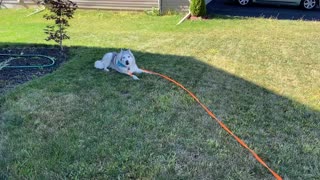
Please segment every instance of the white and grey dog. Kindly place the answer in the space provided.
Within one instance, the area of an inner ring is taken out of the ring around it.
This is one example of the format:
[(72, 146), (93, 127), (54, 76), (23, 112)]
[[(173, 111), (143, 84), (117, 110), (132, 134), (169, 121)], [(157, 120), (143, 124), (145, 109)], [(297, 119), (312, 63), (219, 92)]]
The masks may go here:
[(123, 50), (121, 49), (120, 53), (113, 52), (107, 53), (103, 56), (102, 60), (99, 60), (95, 62), (94, 67), (100, 69), (104, 69), (105, 71), (109, 71), (109, 67), (121, 73), (127, 74), (128, 75), (132, 77), (133, 79), (138, 80), (140, 79), (136, 76), (132, 74), (135, 73), (140, 73), (144, 72), (143, 70), (139, 69), (137, 65), (136, 64), (135, 59), (133, 55), (130, 50), (131, 49), (125, 50)]

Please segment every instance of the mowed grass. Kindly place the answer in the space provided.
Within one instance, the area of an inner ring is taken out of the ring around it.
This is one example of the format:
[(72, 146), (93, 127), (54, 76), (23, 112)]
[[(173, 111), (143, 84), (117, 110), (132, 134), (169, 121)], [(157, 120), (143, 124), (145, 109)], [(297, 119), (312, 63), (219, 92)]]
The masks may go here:
[[(243, 19), (223, 17), (202, 21), (188, 21), (179, 26), (175, 25), (183, 15), (156, 17), (138, 13), (95, 11), (79, 10), (72, 21), (69, 32), (72, 39), (65, 42), (69, 49), (69, 61), (53, 73), (18, 87), (0, 97), (0, 179), (164, 179), (272, 179), (272, 175), (264, 168), (245, 150), (213, 121), (207, 115), (184, 91), (156, 76), (144, 74), (138, 75), (141, 81), (134, 81), (130, 77), (113, 72), (106, 73), (93, 68), (94, 61), (101, 58), (105, 52), (118, 51), (122, 48), (130, 48), (134, 53), (139, 66), (165, 74), (179, 81), (196, 94), (213, 112), (266, 161), (268, 165), (286, 179), (320, 179), (320, 147), (320, 101), (320, 49), (319, 22), (289, 21), (281, 21), (273, 19)], [(44, 41), (43, 29), (48, 22), (42, 20), (42, 14), (26, 17), (32, 10), (0, 10), (0, 47), (52, 44)]]

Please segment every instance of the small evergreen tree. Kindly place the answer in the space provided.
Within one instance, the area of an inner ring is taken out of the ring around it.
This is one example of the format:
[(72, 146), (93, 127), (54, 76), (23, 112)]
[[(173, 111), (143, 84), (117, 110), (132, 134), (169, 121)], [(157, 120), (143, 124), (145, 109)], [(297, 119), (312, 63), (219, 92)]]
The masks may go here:
[(44, 30), (44, 32), (49, 35), (48, 36), (45, 40), (49, 41), (52, 40), (59, 44), (61, 52), (63, 49), (62, 43), (64, 39), (69, 39), (71, 38), (67, 35), (66, 28), (70, 26), (68, 22), (69, 19), (73, 18), (74, 13), (77, 8), (77, 4), (69, 0), (43, 0), (41, 3), (47, 8), (49, 9), (51, 13), (50, 14), (46, 14), (45, 13), (44, 18), (48, 20), (54, 20), (55, 24), (53, 25), (48, 25)]
[(205, 0), (191, 0), (190, 9), (191, 15), (194, 16), (198, 17), (202, 16), (201, 17), (206, 15), (206, 7)]

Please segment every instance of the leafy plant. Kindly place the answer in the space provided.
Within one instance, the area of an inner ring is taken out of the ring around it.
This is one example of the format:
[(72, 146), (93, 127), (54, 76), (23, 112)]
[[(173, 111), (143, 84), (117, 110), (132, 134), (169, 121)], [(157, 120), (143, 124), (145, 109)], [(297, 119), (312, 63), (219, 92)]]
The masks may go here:
[(43, 0), (43, 1), (39, 3), (45, 5), (45, 7), (49, 9), (51, 13), (49, 14), (45, 14), (44, 17), (47, 20), (54, 20), (55, 24), (53, 25), (48, 25), (44, 30), (44, 32), (49, 36), (44, 40), (48, 41), (53, 40), (57, 43), (59, 44), (61, 51), (63, 51), (63, 47), (62, 42), (66, 39), (70, 39), (70, 36), (67, 35), (66, 28), (70, 26), (68, 20), (72, 18), (74, 13), (77, 8), (77, 4), (69, 0)]
[(191, 0), (190, 9), (191, 15), (194, 16), (199, 17), (201, 16), (205, 16), (206, 14), (206, 7), (205, 0)]
[(8, 60), (1, 62), (0, 63), (0, 70), (1, 70), (9, 65), (9, 62), (13, 59), (8, 59)]
[(151, 10), (147, 10), (144, 12), (148, 15), (153, 16), (160, 16), (161, 15), (160, 10), (159, 8), (154, 7), (153, 6)]

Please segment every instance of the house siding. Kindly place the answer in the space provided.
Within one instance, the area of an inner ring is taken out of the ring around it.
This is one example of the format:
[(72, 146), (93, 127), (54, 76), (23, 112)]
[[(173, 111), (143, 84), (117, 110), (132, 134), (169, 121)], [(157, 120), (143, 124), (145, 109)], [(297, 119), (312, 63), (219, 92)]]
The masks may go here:
[(17, 0), (3, 0), (2, 4), (3, 3), (17, 3)]
[[(136, 11), (151, 10), (154, 6), (155, 8), (159, 7), (159, 1), (157, 0), (72, 0), (72, 1), (77, 3), (79, 8), (86, 9), (97, 9), (118, 10), (131, 10)], [(33, 6), (36, 4), (31, 0), (3, 0), (3, 2), (2, 6), (6, 8), (17, 7), (28, 7)]]
[(36, 5), (34, 1), (30, 0), (3, 0), (1, 6), (1, 8), (10, 8), (23, 7), (27, 8), (31, 6), (35, 6)]
[(132, 10), (136, 11), (137, 10), (149, 10), (153, 8), (153, 7), (157, 8), (158, 6), (158, 0), (72, 0), (78, 4), (79, 8), (99, 9), (118, 10)]
[(189, 0), (161, 0), (161, 11), (165, 13), (165, 12), (172, 11), (188, 11), (189, 7)]
[[(95, 9), (118, 10), (130, 10), (137, 11), (150, 10), (153, 8), (160, 8), (162, 13), (164, 13), (170, 11), (188, 11), (189, 7), (189, 0), (72, 0), (78, 4), (79, 8), (88, 9)], [(31, 0), (3, 0), (2, 7), (8, 8), (17, 7), (23, 7), (27, 8), (31, 6), (35, 6), (35, 3)], [(206, 0), (207, 3), (211, 1), (212, 0)]]

